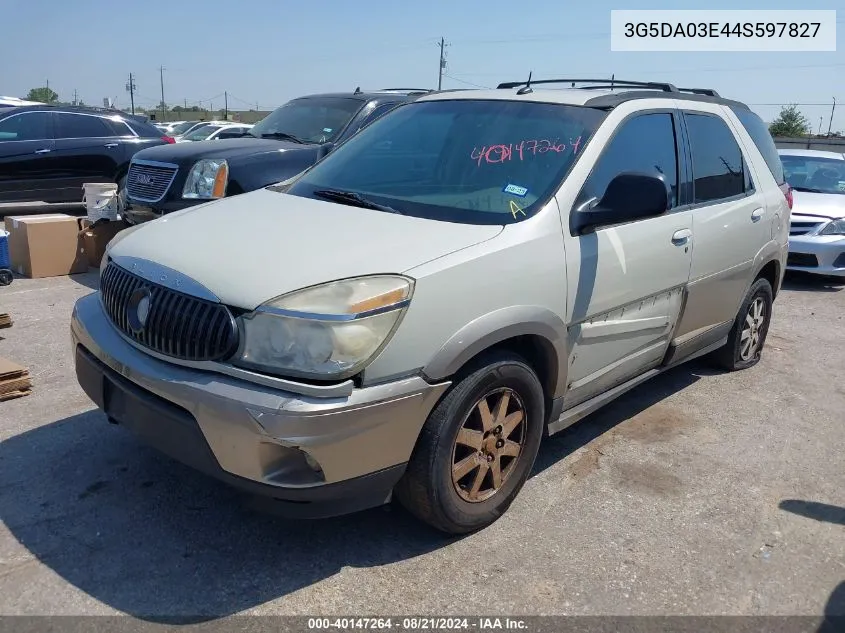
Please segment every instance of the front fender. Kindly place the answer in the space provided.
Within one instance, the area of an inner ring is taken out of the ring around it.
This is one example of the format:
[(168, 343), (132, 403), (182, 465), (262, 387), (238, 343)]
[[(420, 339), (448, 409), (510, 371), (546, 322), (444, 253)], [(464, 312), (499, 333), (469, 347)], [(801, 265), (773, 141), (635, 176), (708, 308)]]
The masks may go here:
[(550, 395), (554, 398), (562, 397), (566, 387), (567, 363), (566, 326), (563, 320), (549, 309), (538, 306), (510, 306), (484, 315), (470, 322), (453, 335), (435, 354), (423, 369), (423, 374), (430, 380), (436, 381), (452, 376), (472, 358), (495, 345), (511, 338), (530, 335), (538, 338), (551, 358), (553, 367), (550, 383), (553, 391)]

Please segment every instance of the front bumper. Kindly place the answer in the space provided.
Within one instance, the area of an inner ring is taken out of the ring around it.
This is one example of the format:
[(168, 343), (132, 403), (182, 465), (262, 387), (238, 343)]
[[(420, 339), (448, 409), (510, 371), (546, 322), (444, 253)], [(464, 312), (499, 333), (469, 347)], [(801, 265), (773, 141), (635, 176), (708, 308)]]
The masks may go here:
[(183, 199), (169, 200), (165, 200), (155, 203), (150, 203), (135, 201), (130, 197), (127, 197), (126, 203), (126, 207), (123, 212), (123, 218), (131, 224), (138, 224), (159, 218), (164, 215), (178, 211), (201, 204), (209, 202), (209, 200)]
[(74, 307), (71, 328), (79, 384), (110, 420), (135, 432), (141, 439), (175, 459), (248, 492), (277, 500), (274, 508), (284, 514), (309, 517), (333, 516), (385, 503), (404, 470), (424, 421), (449, 383), (431, 385), (418, 376), (354, 391), (344, 398), (317, 398), (284, 392), (234, 378), (165, 362), (148, 355), (126, 340), (110, 322), (101, 305), (98, 292), (80, 299)]
[(845, 277), (845, 237), (839, 236), (794, 236), (789, 239), (789, 252), (787, 260), (787, 270), (799, 271), (823, 275)]

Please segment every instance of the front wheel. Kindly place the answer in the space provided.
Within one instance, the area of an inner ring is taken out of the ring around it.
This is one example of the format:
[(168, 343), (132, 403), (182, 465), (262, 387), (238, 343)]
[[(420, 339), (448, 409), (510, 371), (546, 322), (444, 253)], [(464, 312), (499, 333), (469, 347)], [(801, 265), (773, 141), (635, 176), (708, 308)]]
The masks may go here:
[(772, 288), (768, 280), (762, 278), (756, 280), (749, 290), (738, 313), (729, 335), (727, 344), (714, 354), (714, 359), (719, 366), (730, 371), (745, 369), (754, 366), (759, 362), (771, 320), (773, 301)]
[(457, 383), (433, 410), (423, 428), (405, 473), (396, 490), (396, 497), (412, 514), (441, 531), (457, 534), (470, 532), (490, 525), (505, 512), (527, 479), (539, 449), (544, 421), (544, 394), (536, 373), (522, 358), (514, 354), (502, 352), (488, 355)]

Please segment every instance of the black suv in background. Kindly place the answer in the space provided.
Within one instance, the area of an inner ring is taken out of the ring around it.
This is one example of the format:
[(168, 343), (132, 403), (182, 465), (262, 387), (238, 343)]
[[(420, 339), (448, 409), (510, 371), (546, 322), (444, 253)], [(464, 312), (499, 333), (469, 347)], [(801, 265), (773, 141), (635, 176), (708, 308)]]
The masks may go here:
[(143, 119), (115, 110), (81, 107), (37, 105), (0, 109), (0, 203), (41, 201), (50, 203), (63, 202), (81, 202), (83, 194), (83, 183), (104, 182), (118, 183), (122, 189), (132, 156), (139, 150), (174, 141)]
[(146, 149), (133, 158), (127, 179), (127, 208), (123, 217), (131, 223), (140, 223), (174, 211), (222, 197), (240, 194), (277, 183), (296, 175), (312, 165), (363, 127), (394, 108), (432, 91), (421, 89), (388, 89), (366, 92), (357, 89), (353, 92), (310, 95), (294, 99), (279, 107), (239, 138), (176, 144), (171, 146)]

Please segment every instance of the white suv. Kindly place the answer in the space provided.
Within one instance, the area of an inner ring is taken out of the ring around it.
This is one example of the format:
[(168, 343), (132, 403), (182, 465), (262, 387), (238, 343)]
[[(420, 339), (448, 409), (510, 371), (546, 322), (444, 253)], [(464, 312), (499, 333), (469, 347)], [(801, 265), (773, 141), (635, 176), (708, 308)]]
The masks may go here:
[[(378, 505), (395, 496), (417, 516), (443, 531), (459, 533), (481, 528), (503, 514), (528, 477), (544, 436), (565, 428), (636, 385), (682, 362), (710, 353), (727, 370), (745, 369), (759, 362), (786, 262), (791, 201), (774, 144), (763, 122), (744, 105), (703, 90), (681, 90), (669, 85), (616, 81), (612, 91), (593, 80), (559, 80), (589, 89), (541, 90), (543, 82), (504, 84), (497, 90), (434, 93), (392, 110), (286, 183), (184, 210), (126, 230), (113, 240), (103, 261), (100, 292), (78, 300), (71, 320), (79, 382), (109, 417), (172, 456), (248, 491), (263, 494), (294, 515), (326, 516)], [(237, 218), (238, 235), (220, 229)]]

